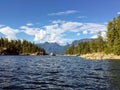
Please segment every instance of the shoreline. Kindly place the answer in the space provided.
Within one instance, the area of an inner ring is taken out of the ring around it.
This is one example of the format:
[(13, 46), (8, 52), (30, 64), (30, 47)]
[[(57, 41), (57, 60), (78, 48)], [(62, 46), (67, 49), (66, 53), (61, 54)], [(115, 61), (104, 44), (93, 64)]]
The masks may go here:
[(90, 54), (86, 54), (80, 55), (80, 57), (91, 60), (100, 60), (113, 59), (120, 59), (120, 56), (112, 54), (98, 53), (92, 53)]

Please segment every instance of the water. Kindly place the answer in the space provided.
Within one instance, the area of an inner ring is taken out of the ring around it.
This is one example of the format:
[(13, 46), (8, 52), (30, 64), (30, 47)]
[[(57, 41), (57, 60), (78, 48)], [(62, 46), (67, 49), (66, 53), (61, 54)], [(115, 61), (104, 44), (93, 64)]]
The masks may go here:
[(0, 56), (0, 90), (120, 90), (120, 60), (86, 60), (78, 57), (74, 57), (54, 56)]

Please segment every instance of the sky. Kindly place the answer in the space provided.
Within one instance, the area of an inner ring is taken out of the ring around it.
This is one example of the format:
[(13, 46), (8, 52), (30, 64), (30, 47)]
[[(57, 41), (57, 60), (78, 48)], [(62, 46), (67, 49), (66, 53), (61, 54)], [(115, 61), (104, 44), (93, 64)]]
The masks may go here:
[(41, 43), (48, 42), (53, 43), (55, 42), (59, 44), (64, 45), (68, 43), (70, 43), (74, 40), (78, 40), (88, 38), (97, 38), (98, 34), (98, 32), (102, 31), (102, 36), (105, 37), (106, 35), (107, 27), (107, 23), (119, 15), (120, 15), (120, 0), (0, 0), (0, 37), (6, 37), (10, 40), (19, 39), (23, 40), (23, 39), (36, 43)]

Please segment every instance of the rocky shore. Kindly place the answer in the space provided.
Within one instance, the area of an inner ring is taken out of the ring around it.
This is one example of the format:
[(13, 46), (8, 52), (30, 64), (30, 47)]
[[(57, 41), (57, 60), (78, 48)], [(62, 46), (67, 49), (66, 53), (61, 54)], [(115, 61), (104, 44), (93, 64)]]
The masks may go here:
[(95, 60), (100, 60), (113, 59), (120, 59), (120, 56), (119, 56), (112, 54), (98, 53), (93, 53), (91, 54), (87, 54), (81, 55), (79, 56), (86, 59)]

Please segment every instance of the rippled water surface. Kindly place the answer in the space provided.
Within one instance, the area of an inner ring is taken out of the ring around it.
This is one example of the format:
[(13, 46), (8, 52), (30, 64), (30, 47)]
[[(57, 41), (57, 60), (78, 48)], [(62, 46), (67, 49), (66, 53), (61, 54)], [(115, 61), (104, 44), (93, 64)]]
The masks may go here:
[(56, 56), (0, 56), (0, 90), (46, 90), (120, 90), (120, 60), (86, 60), (79, 57), (74, 57)]

